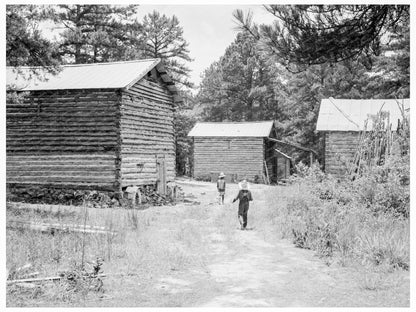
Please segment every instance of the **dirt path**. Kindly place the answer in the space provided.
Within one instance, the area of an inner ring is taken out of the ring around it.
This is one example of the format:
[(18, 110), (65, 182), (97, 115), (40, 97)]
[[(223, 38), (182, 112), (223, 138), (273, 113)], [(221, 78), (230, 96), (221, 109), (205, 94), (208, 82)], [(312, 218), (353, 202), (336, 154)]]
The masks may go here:
[[(202, 205), (210, 205), (209, 216), (201, 230), (205, 232), (207, 239), (208, 260), (205, 269), (179, 273), (169, 277), (163, 277), (159, 280), (161, 289), (170, 294), (193, 293), (188, 302), (181, 302), (186, 306), (258, 307), (359, 306), (408, 306), (408, 273), (394, 275), (395, 287), (391, 283), (384, 289), (372, 290), (366, 289), (366, 282), (362, 271), (336, 266), (328, 266), (311, 251), (296, 248), (290, 242), (283, 240), (268, 242), (263, 239), (260, 231), (256, 229), (256, 224), (249, 225), (255, 228), (250, 231), (237, 230), (236, 206), (229, 203), (237, 191), (236, 185), (229, 186), (225, 205), (221, 206), (215, 203), (215, 189), (212, 184), (181, 184), (186, 191), (197, 195)], [(264, 186), (255, 187), (252, 189), (255, 200), (249, 213), (249, 220), (254, 219), (256, 206), (263, 204), (261, 200)], [(235, 228), (223, 229), (217, 220), (235, 217)]]
[[(125, 265), (122, 258), (111, 267), (105, 267), (105, 272), (110, 273), (105, 282), (106, 293), (99, 298), (84, 302), (85, 306), (140, 307), (172, 307), (176, 306), (213, 307), (396, 307), (409, 307), (409, 272), (401, 271), (379, 274), (367, 271), (361, 267), (342, 267), (336, 264), (327, 265), (324, 260), (315, 256), (313, 251), (297, 248), (289, 241), (267, 236), (269, 229), (262, 229), (258, 216), (264, 204), (264, 193), (269, 187), (262, 185), (252, 185), (254, 201), (250, 207), (248, 219), (250, 231), (239, 231), (237, 217), (237, 203), (231, 205), (231, 200), (237, 193), (237, 185), (227, 185), (226, 204), (221, 207), (216, 201), (216, 193), (215, 184), (211, 183), (183, 181), (179, 183), (187, 195), (193, 195), (200, 205), (181, 204), (170, 207), (157, 207), (142, 211), (140, 217), (147, 219), (148, 239), (155, 245), (143, 245), (150, 249), (161, 244), (166, 244), (166, 235), (179, 236), (171, 242), (188, 245), (186, 257), (181, 259), (181, 253), (164, 253), (174, 246), (168, 244), (156, 250), (163, 253), (159, 255), (178, 264), (150, 274), (142, 274), (139, 266), (132, 269), (138, 273), (117, 275), (121, 271), (125, 271)], [(91, 209), (90, 214), (129, 213), (122, 210), (118, 211), (98, 209)], [(284, 195), (285, 187), (276, 190)], [(199, 236), (194, 240), (190, 239), (190, 235)], [(51, 210), (60, 207), (46, 207)], [(197, 246), (191, 245), (197, 242)]]

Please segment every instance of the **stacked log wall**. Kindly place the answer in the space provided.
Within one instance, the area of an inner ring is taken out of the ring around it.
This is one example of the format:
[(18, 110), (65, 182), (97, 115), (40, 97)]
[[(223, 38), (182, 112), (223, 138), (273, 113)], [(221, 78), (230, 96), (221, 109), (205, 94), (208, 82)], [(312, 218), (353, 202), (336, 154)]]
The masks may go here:
[(255, 180), (257, 178), (262, 179), (263, 172), (264, 150), (263, 138), (255, 137), (194, 137), (194, 177), (197, 179), (204, 179), (210, 176), (211, 172), (223, 172), (227, 175), (236, 174), (239, 179), (246, 178), (250, 180)]
[(345, 131), (346, 132), (338, 131), (332, 132), (325, 132), (325, 172), (333, 175), (337, 177), (341, 177), (346, 174), (347, 166), (348, 162), (352, 161), (357, 150), (359, 141), (359, 132)]
[(66, 188), (80, 186), (93, 189), (105, 189), (112, 190), (117, 189), (118, 185), (116, 179), (117, 120), (120, 97), (115, 90), (64, 90), (60, 91), (33, 91), (26, 95), (21, 103), (6, 103), (6, 178), (8, 184), (29, 185), (50, 185)]
[(122, 96), (120, 129), (121, 141), (121, 150), (120, 154), (121, 162), (121, 187), (156, 184), (158, 180), (157, 163), (157, 157), (164, 157), (166, 169), (166, 181), (173, 181), (175, 177), (175, 148), (173, 122), (173, 97), (162, 80), (151, 81), (146, 77), (139, 81), (127, 90), (123, 91)]

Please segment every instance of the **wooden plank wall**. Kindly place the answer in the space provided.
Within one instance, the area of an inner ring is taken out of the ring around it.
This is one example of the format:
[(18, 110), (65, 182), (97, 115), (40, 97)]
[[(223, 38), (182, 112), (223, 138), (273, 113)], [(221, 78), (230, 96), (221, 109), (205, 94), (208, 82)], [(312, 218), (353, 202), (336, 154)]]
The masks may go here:
[[(265, 151), (264, 158), (266, 161), (267, 168), (268, 172), (269, 182), (273, 183), (277, 181), (277, 177), (276, 172), (277, 170), (276, 165), (276, 158), (274, 149), (275, 145), (275, 143), (270, 141), (265, 138), (264, 139)], [(274, 132), (273, 130), (272, 133)]]
[(117, 187), (115, 177), (116, 164), (117, 128), (118, 102), (120, 98), (114, 90), (68, 90), (64, 91), (41, 91), (31, 92), (21, 104), (6, 103), (6, 175), (7, 183), (30, 185), (54, 185), (60, 187), (73, 187), (77, 185), (87, 187), (112, 190)]
[(210, 175), (210, 172), (219, 172), (223, 171), (226, 175), (237, 174), (238, 179), (246, 178), (252, 180), (257, 176), (262, 179), (264, 164), (264, 149), (263, 138), (249, 137), (194, 137), (194, 178), (204, 178)]
[(333, 175), (338, 177), (342, 177), (345, 174), (346, 170), (345, 162), (352, 160), (357, 149), (358, 145), (359, 136), (359, 132), (353, 132), (351, 131), (347, 132), (336, 131), (332, 132), (325, 132), (325, 172)]
[(166, 181), (172, 181), (175, 177), (175, 148), (173, 122), (173, 96), (161, 80), (156, 80), (150, 81), (150, 78), (144, 78), (122, 93), (121, 120), (120, 126), (122, 146), (121, 147), (121, 183), (122, 187), (131, 186), (155, 184), (158, 178), (156, 162), (158, 157), (164, 157), (166, 169)]

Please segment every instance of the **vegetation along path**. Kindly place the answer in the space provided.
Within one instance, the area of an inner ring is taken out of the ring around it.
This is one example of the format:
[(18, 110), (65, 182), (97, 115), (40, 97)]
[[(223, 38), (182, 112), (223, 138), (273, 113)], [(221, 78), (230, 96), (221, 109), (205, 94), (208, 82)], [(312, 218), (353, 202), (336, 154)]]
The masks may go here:
[[(344, 267), (334, 264), (330, 265), (322, 259), (315, 256), (313, 251), (297, 248), (291, 242), (273, 237), (267, 228), (262, 228), (261, 214), (262, 208), (268, 205), (263, 199), (263, 194), (269, 187), (262, 185), (254, 185), (252, 189), (254, 201), (249, 211), (249, 231), (238, 230), (237, 213), (237, 204), (230, 204), (237, 191), (237, 185), (229, 185), (226, 195), (226, 203), (223, 207), (216, 203), (216, 192), (214, 184), (199, 182), (185, 182), (181, 184), (186, 193), (195, 195), (202, 205), (191, 206), (187, 212), (181, 215), (181, 207), (177, 206), (168, 212), (165, 208), (162, 213), (180, 215), (181, 223), (173, 226), (193, 229), (182, 233), (201, 238), (202, 244), (200, 254), (204, 256), (200, 264), (191, 264), (184, 269), (171, 269), (168, 274), (157, 277), (152, 283), (141, 290), (142, 295), (146, 293), (147, 303), (140, 302), (139, 295), (137, 299), (113, 297), (106, 303), (112, 305), (137, 305), (196, 306), (265, 307), (272, 306), (279, 307), (302, 306), (405, 306), (409, 305), (408, 272), (399, 272), (380, 275), (368, 272), (361, 268)], [(170, 219), (165, 217), (166, 225), (161, 217), (159, 225), (161, 229), (167, 230), (173, 225), (166, 222)], [(286, 188), (280, 187), (275, 190), (284, 194)], [(192, 243), (192, 237), (182, 237), (183, 240), (188, 240)], [(132, 283), (132, 295), (135, 287)]]
[[(77, 302), (59, 302), (41, 299), (26, 301), (24, 305), (39, 306), (51, 305), (110, 306), (116, 307), (173, 306), (273, 307), (354, 306), (409, 306), (409, 271), (378, 272), (359, 265), (342, 265), (334, 259), (317, 257), (314, 251), (298, 248), (275, 231), (278, 224), (270, 224), (270, 214), (284, 204), (284, 197), (289, 195), (290, 187), (257, 185), (251, 186), (254, 199), (248, 213), (248, 230), (242, 231), (238, 228), (237, 213), (237, 203), (231, 203), (238, 190), (236, 184), (228, 184), (224, 206), (217, 204), (215, 183), (188, 181), (178, 181), (187, 196), (200, 203), (184, 203), (173, 206), (157, 207), (137, 211), (136, 216), (123, 209), (106, 211), (114, 215), (127, 214), (129, 222), (136, 222), (135, 230), (131, 228), (104, 250), (111, 250), (111, 257), (107, 257), (103, 270), (108, 275), (104, 280), (104, 293), (91, 295)], [(266, 201), (268, 192), (278, 192), (277, 202), (271, 203)], [(104, 213), (105, 209), (90, 209), (89, 218), (94, 219), (94, 214)], [(97, 255), (94, 251), (88, 255), (92, 257)], [(117, 223), (114, 217), (113, 223), (117, 230)], [(10, 297), (10, 305), (15, 305)]]

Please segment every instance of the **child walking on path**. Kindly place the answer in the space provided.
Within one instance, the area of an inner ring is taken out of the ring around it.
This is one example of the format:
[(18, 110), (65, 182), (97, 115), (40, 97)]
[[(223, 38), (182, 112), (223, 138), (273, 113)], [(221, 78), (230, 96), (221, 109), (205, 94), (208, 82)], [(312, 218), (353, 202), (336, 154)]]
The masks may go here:
[(219, 204), (224, 204), (225, 189), (226, 185), (225, 180), (225, 176), (223, 172), (221, 172), (219, 176), (219, 178), (217, 182), (217, 189), (219, 193)]
[(253, 200), (251, 192), (248, 189), (248, 184), (246, 180), (244, 180), (240, 183), (239, 184), (240, 190), (237, 196), (233, 201), (233, 204), (238, 198), (239, 200), (238, 218), (241, 226), (241, 230), (245, 230), (247, 226), (247, 215), (249, 207), (249, 202)]

